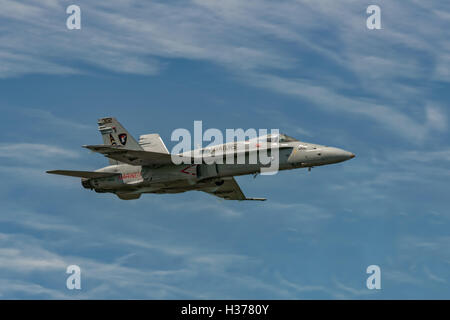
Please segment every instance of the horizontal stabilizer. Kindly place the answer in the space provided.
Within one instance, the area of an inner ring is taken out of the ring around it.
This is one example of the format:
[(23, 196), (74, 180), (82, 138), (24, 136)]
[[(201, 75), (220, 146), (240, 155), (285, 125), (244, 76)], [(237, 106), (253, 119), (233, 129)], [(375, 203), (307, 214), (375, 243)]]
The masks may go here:
[(46, 171), (47, 173), (52, 174), (62, 175), (81, 178), (100, 178), (109, 177), (117, 175), (121, 175), (119, 173), (103, 172), (80, 171), (67, 170), (54, 170), (50, 171)]

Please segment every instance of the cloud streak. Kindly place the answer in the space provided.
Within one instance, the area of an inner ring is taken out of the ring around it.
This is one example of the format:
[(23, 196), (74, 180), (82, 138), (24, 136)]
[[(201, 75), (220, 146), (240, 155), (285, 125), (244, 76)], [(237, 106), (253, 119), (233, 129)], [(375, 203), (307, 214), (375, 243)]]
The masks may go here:
[[(431, 7), (415, 2), (406, 6), (388, 1), (381, 1), (384, 23), (383, 31), (370, 32), (365, 27), (365, 7), (357, 1), (323, 1), (319, 3), (308, 1), (273, 2), (269, 1), (210, 1), (198, 0), (187, 2), (149, 2), (137, 5), (136, 1), (110, 1), (107, 7), (98, 3), (81, 1), (83, 28), (78, 31), (68, 31), (62, 23), (64, 8), (61, 2), (50, 0), (38, 3), (19, 4), (13, 1), (1, 0), (2, 16), (8, 21), (5, 27), (10, 31), (0, 35), (0, 57), (2, 61), (1, 78), (31, 73), (71, 74), (94, 72), (89, 65), (115, 72), (148, 75), (157, 75), (172, 58), (213, 62), (224, 67), (247, 83), (309, 101), (325, 112), (337, 113), (344, 112), (371, 120), (404, 137), (421, 143), (435, 131), (446, 131), (447, 123), (444, 111), (428, 106), (433, 103), (432, 93), (418, 81), (448, 81), (450, 48), (440, 30), (446, 27), (448, 5), (441, 4), (437, 7)], [(344, 79), (337, 79), (329, 69), (343, 70)], [(313, 65), (305, 57), (314, 56), (318, 63)], [(412, 49), (417, 55), (409, 55)]]
[(55, 146), (43, 144), (23, 143), (0, 143), (0, 158), (5, 158), (14, 160), (19, 161), (35, 161), (37, 158), (43, 160), (47, 158), (53, 158), (57, 157), (62, 158), (78, 158), (79, 154), (76, 152)]

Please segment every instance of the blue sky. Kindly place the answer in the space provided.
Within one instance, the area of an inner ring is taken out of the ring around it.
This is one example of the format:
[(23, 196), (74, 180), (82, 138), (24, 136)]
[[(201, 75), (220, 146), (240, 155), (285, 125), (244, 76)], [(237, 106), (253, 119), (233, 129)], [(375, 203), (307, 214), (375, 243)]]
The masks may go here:
[[(449, 298), (450, 264), (449, 204), (450, 152), (448, 125), (448, 102), (450, 98), (450, 4), (445, 1), (263, 1), (109, 1), (103, 4), (77, 0), (82, 12), (82, 30), (66, 30), (66, 8), (72, 1), (0, 1), (0, 103), (2, 131), (0, 141), (0, 199), (0, 298), (53, 298), (250, 299), (376, 299)], [(273, 128), (304, 141), (335, 146), (354, 152), (357, 157), (344, 163), (307, 170), (284, 171), (274, 176), (237, 177), (246, 196), (267, 197), (267, 202), (227, 202), (199, 192), (171, 195), (145, 195), (136, 201), (121, 201), (111, 194), (97, 194), (82, 188), (78, 179), (45, 175), (45, 169), (94, 170), (107, 164), (106, 159), (79, 146), (101, 143), (95, 120), (105, 116), (116, 116), (133, 135), (158, 132), (171, 150), (170, 133), (177, 128), (193, 129), (193, 120), (202, 120), (204, 128)], [(82, 272), (82, 291), (66, 290), (66, 266), (78, 264)], [(382, 290), (374, 291), (366, 289), (366, 267), (373, 264), (381, 266)], [(382, 30), (366, 29), (366, 9), (371, 3), (381, 6)]]

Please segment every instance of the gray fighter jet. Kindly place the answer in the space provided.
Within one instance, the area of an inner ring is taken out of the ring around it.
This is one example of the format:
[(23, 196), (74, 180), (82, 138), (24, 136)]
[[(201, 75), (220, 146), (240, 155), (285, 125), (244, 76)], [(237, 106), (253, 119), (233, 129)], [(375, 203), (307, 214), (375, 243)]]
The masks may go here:
[[(271, 159), (277, 156), (277, 170), (286, 170), (298, 168), (307, 168), (336, 163), (348, 160), (354, 157), (353, 153), (337, 148), (303, 142), (299, 141), (284, 134), (270, 134), (243, 141), (233, 142), (212, 146), (178, 154), (170, 154), (163, 142), (159, 134), (148, 134), (140, 136), (138, 143), (114, 117), (99, 119), (98, 123), (104, 144), (83, 146), (88, 149), (108, 157), (110, 162), (109, 166), (93, 171), (54, 170), (47, 173), (81, 178), (82, 187), (101, 193), (115, 193), (120, 199), (127, 200), (138, 199), (142, 193), (179, 193), (194, 190), (205, 192), (227, 200), (267, 200), (263, 198), (246, 198), (233, 176), (258, 174), (265, 168), (269, 168)], [(260, 154), (263, 150), (267, 153), (269, 161), (264, 162), (258, 156), (251, 158), (255, 154)], [(229, 159), (230, 151), (234, 155), (230, 158), (243, 160), (232, 163), (223, 159)]]

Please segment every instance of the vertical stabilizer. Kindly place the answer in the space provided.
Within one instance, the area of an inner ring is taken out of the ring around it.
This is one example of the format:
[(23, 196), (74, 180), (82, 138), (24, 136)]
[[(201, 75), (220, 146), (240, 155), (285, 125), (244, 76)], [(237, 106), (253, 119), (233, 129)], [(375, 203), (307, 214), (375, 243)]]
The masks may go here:
[[(125, 148), (133, 150), (143, 150), (141, 146), (137, 142), (128, 132), (116, 119), (112, 117), (102, 118), (98, 120), (98, 128), (102, 136), (103, 141), (104, 145), (122, 146)], [(117, 161), (110, 158), (110, 164), (114, 165), (120, 163)]]
[(146, 151), (150, 151), (155, 152), (169, 154), (169, 152), (167, 148), (161, 138), (160, 135), (155, 133), (156, 134), (151, 134), (141, 135), (139, 139), (139, 143), (142, 148)]

